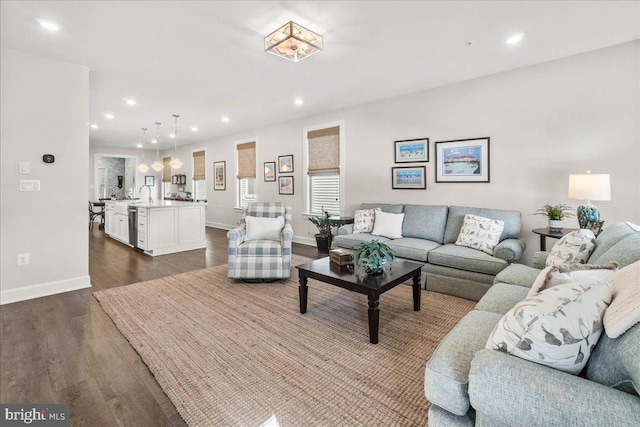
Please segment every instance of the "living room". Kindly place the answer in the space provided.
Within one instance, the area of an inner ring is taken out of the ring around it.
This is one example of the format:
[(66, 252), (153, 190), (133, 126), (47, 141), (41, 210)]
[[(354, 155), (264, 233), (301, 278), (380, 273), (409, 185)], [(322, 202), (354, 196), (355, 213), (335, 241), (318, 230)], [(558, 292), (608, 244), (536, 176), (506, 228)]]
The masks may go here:
[[(567, 198), (569, 175), (590, 172), (611, 175), (611, 200), (597, 202), (605, 228), (624, 221), (640, 224), (640, 41), (639, 2), (558, 2), (556, 5), (535, 2), (478, 3), (455, 2), (453, 6), (415, 2), (394, 7), (391, 2), (349, 3), (344, 10), (331, 3), (247, 4), (236, 10), (229, 3), (200, 4), (190, 12), (173, 5), (160, 11), (169, 24), (172, 6), (177, 14), (204, 12), (224, 21), (224, 12), (235, 10), (230, 26), (223, 29), (238, 37), (244, 28), (235, 14), (248, 14), (251, 6), (266, 17), (243, 36), (242, 47), (258, 41), (249, 66), (256, 70), (247, 90), (241, 82), (225, 81), (227, 108), (202, 112), (212, 119), (195, 122), (185, 102), (207, 92), (200, 87), (162, 111), (153, 105), (154, 93), (184, 83), (162, 74), (160, 84), (139, 92), (136, 114), (146, 114), (145, 122), (140, 123), (127, 117), (126, 105), (112, 122), (125, 121), (129, 129), (105, 140), (111, 122), (103, 116), (104, 109), (94, 110), (94, 86), (109, 76), (108, 70), (94, 70), (91, 63), (74, 60), (74, 53), (92, 47), (60, 38), (46, 39), (34, 19), (62, 19), (60, 35), (78, 25), (68, 13), (74, 8), (57, 7), (54, 2), (2, 2), (2, 336), (12, 338), (13, 324), (36, 312), (37, 322), (46, 323), (48, 294), (83, 292), (93, 311), (90, 240), (103, 231), (87, 231), (86, 196), (96, 201), (95, 159), (98, 153), (142, 157), (149, 163), (160, 157), (180, 158), (184, 165), (176, 171), (190, 178), (193, 174), (193, 152), (205, 150), (206, 233), (224, 242), (197, 254), (203, 260), (213, 256), (226, 263), (225, 233), (240, 223), (237, 144), (255, 141), (255, 194), (260, 202), (281, 202), (292, 207), (293, 241), (300, 252), (315, 251), (315, 227), (307, 220), (310, 214), (305, 135), (309, 130), (339, 125), (341, 132), (339, 215), (352, 216), (362, 203), (467, 206), (518, 211), (522, 214), (520, 237), (527, 243), (520, 264), (532, 265), (540, 237), (530, 230), (547, 226), (540, 216), (529, 215), (545, 204), (569, 203), (575, 209), (581, 201)], [(438, 156), (435, 143), (473, 138), (489, 138), (489, 161), (486, 181), (477, 183), (436, 182)], [(296, 64), (263, 52), (262, 38), (290, 19), (325, 34), (324, 50)], [(394, 141), (429, 138), (424, 190), (393, 189), (391, 168), (399, 166), (394, 160)], [(357, 41), (347, 38), (349, 25), (360, 19), (371, 21), (370, 26), (383, 28), (395, 8), (401, 17), (415, 17), (404, 24), (412, 28), (390, 37), (390, 44), (414, 44), (423, 62), (410, 62), (404, 46), (398, 51), (370, 47), (366, 56), (357, 50), (367, 43), (367, 33), (358, 33)], [(276, 84), (304, 80), (317, 66), (326, 77), (321, 79), (314, 74), (316, 85), (298, 85), (309, 89), (307, 93), (285, 92), (275, 101), (262, 93), (272, 78)], [(162, 121), (163, 147), (134, 148), (141, 136), (140, 128), (148, 126), (150, 138), (156, 135), (154, 121)], [(153, 199), (163, 199), (163, 171), (136, 172), (137, 182), (142, 183), (145, 176), (154, 176)], [(446, 17), (451, 30), (445, 36), (427, 31), (420, 16), (431, 15), (429, 22)], [(42, 180), (41, 192), (19, 191), (21, 178)], [(29, 391), (21, 401), (3, 387), (2, 403), (46, 403), (29, 399)], [(216, 190), (214, 163), (225, 162), (224, 189)], [(276, 181), (265, 181), (263, 163), (276, 162)], [(292, 156), (293, 171), (277, 172), (279, 157)], [(108, 54), (117, 56), (118, 48), (144, 59), (144, 48), (112, 47)], [(201, 78), (208, 70), (189, 70), (188, 65), (176, 65), (174, 70)], [(3, 380), (10, 359), (28, 355), (8, 352), (3, 344)], [(176, 148), (166, 131), (174, 131), (173, 114), (180, 114)], [(357, 72), (339, 63), (353, 57), (362, 59)], [(117, 99), (136, 94), (134, 86), (118, 87)], [(520, 44), (505, 45), (505, 38), (517, 32), (524, 33)], [(293, 187), (282, 194), (279, 177), (293, 177)], [(119, 333), (101, 313), (99, 330)], [(16, 265), (16, 254), (30, 254), (30, 265)], [(224, 63), (225, 51), (212, 49), (205, 53)], [(30, 162), (30, 175), (18, 174), (19, 162)], [(37, 298), (39, 310), (24, 305), (26, 314), (15, 308)], [(341, 15), (346, 29), (336, 30), (332, 19)], [(98, 25), (104, 17), (79, 8)], [(115, 17), (129, 13), (122, 4), (112, 10)], [(43, 154), (55, 154), (55, 163), (42, 163)], [(130, 11), (135, 18), (147, 6), (138, 4)], [(160, 267), (167, 277), (184, 270)], [(577, 228), (577, 220), (565, 221), (564, 227)], [(357, 95), (347, 91), (345, 86), (359, 86)], [(235, 45), (226, 38), (214, 47)], [(65, 309), (58, 300), (49, 310)], [(119, 424), (132, 424), (131, 418), (118, 419)], [(191, 179), (183, 190), (194, 191)], [(294, 98), (302, 97), (303, 105), (294, 105)], [(473, 27), (473, 15), (482, 17)], [(143, 363), (131, 355), (132, 363)], [(127, 272), (112, 273), (124, 278)], [(99, 122), (98, 130), (88, 125)]]

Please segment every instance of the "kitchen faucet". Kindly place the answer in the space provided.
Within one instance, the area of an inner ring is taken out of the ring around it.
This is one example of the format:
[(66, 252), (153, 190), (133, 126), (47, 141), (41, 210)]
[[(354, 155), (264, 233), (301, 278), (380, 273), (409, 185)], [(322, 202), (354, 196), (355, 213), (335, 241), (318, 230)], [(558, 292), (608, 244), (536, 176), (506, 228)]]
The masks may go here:
[(150, 186), (145, 184), (141, 186), (139, 192), (141, 192), (144, 187), (147, 187), (149, 196), (148, 199), (148, 203), (152, 203), (151, 188)]

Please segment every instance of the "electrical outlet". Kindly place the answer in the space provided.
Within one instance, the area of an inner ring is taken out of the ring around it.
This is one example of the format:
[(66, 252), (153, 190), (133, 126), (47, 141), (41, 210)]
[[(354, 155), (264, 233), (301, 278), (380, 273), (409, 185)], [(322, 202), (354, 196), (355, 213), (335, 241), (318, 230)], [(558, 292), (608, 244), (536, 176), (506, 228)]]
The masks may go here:
[(29, 263), (29, 253), (26, 253), (22, 254), (18, 254), (17, 259), (17, 265), (20, 266), (28, 265)]

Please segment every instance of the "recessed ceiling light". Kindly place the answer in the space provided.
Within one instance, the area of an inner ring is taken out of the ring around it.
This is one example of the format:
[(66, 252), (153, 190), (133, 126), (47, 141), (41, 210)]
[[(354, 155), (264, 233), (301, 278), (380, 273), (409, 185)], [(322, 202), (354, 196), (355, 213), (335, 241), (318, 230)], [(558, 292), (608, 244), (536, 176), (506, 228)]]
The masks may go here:
[(96, 124), (92, 124), (89, 126), (93, 129), (97, 129), (100, 127)]
[(518, 43), (523, 39), (524, 35), (524, 33), (519, 33), (511, 36), (506, 40), (506, 43), (510, 45), (514, 45)]
[(136, 148), (141, 148), (144, 146), (140, 143), (139, 142), (136, 146), (138, 147)]
[(198, 131), (198, 127), (193, 126), (192, 128), (191, 126), (191, 130), (194, 132), (197, 132)]
[(40, 19), (36, 19), (37, 22), (44, 28), (50, 31), (59, 31), (61, 27), (57, 24), (51, 21), (44, 20)]
[(225, 123), (229, 122), (229, 118), (226, 116), (222, 116), (221, 118), (222, 122), (226, 122)]
[(175, 134), (169, 134), (170, 139), (171, 138), (175, 138)]
[(300, 98), (296, 98), (294, 102), (294, 103), (296, 103), (294, 104), (299, 106), (304, 104), (304, 101)]
[(105, 114), (105, 118), (110, 119), (114, 119), (115, 116), (113, 115), (114, 114), (109, 113)]
[(157, 139), (153, 139), (152, 138), (151, 143), (156, 144), (157, 143)]
[(125, 99), (126, 104), (131, 106), (136, 105), (136, 100), (131, 98), (127, 98), (129, 99)]

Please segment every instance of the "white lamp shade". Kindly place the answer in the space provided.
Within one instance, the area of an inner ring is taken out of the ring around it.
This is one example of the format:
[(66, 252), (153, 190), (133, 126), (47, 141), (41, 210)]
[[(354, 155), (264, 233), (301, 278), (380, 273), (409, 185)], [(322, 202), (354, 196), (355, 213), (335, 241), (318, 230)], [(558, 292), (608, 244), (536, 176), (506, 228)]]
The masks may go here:
[(156, 171), (159, 171), (163, 169), (164, 167), (164, 166), (160, 161), (156, 160), (152, 165), (151, 167)]
[(141, 163), (137, 168), (137, 170), (141, 173), (146, 173), (149, 169), (149, 167), (145, 164), (147, 163)]
[(590, 201), (607, 201), (611, 200), (610, 178), (610, 174), (570, 174), (569, 179), (568, 197), (572, 199)]
[(178, 169), (184, 164), (177, 158), (171, 158), (173, 159), (169, 163), (172, 169)]

